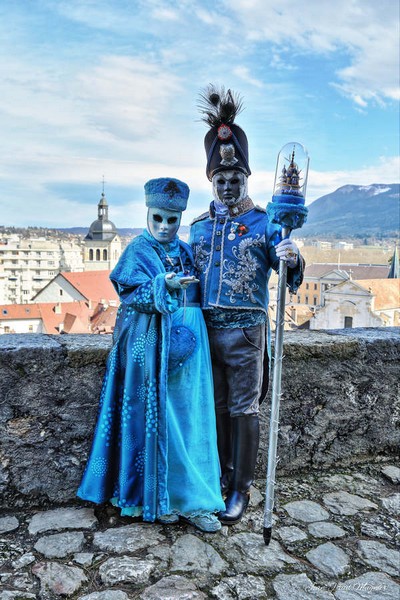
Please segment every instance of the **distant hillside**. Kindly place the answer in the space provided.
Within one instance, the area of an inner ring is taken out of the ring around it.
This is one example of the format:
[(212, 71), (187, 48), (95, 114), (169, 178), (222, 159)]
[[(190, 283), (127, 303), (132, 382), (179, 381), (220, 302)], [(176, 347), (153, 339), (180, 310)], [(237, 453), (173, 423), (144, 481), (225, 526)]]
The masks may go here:
[[(332, 238), (354, 237), (377, 238), (398, 237), (400, 222), (400, 211), (399, 200), (400, 184), (374, 184), (366, 186), (346, 185), (327, 195), (321, 197), (308, 206), (309, 210), (307, 222), (297, 233), (297, 237), (318, 237), (323, 239)], [(15, 233), (22, 233), (26, 235), (34, 235), (49, 236), (51, 231), (60, 232), (65, 235), (71, 234), (85, 237), (90, 226), (80, 227), (50, 229), (39, 227), (20, 228), (12, 227), (0, 227), (0, 232)], [(118, 228), (119, 234), (124, 237), (131, 237), (140, 234), (144, 228)], [(189, 230), (188, 226), (182, 226), (179, 233), (185, 239)]]
[(300, 231), (303, 236), (352, 236), (356, 235), (365, 236), (381, 236), (386, 237), (398, 235), (399, 226), (399, 198), (400, 184), (374, 184), (366, 186), (345, 185), (335, 191), (316, 200), (309, 207), (307, 222)]

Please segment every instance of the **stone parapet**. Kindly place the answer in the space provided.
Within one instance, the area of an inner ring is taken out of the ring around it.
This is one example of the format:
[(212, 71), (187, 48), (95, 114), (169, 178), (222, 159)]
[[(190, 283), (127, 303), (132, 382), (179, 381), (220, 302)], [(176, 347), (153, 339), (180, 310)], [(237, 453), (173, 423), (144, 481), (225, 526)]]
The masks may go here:
[[(0, 339), (0, 508), (71, 503), (74, 499), (89, 449), (97, 412), (97, 405), (108, 352), (111, 346), (111, 336), (79, 335), (2, 335)], [(298, 331), (285, 333), (283, 367), (278, 471), (282, 474), (328, 468), (369, 460), (380, 455), (390, 456), (395, 453), (400, 441), (398, 422), (400, 417), (397, 385), (400, 343), (400, 330), (394, 329), (360, 329), (323, 332), (313, 331)], [(269, 401), (262, 406), (262, 431), (257, 476), (262, 478), (266, 470), (268, 441)]]

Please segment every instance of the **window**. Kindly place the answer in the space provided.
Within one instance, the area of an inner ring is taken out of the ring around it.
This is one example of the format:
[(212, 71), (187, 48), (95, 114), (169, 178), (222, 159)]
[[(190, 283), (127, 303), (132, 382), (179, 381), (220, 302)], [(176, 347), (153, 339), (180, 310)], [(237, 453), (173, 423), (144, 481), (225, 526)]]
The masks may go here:
[(309, 297), (307, 294), (305, 297), (305, 303), (308, 304), (309, 302)]
[(62, 296), (63, 296), (63, 289), (59, 289), (59, 295)]
[(306, 283), (306, 290), (310, 289), (309, 288), (309, 283)]
[(93, 261), (94, 257), (94, 254), (93, 249), (89, 249), (89, 260), (92, 261)]
[(317, 304), (317, 296), (314, 296), (313, 299), (313, 305), (316, 306)]
[(100, 249), (97, 249), (96, 252), (96, 261), (100, 261)]
[(107, 259), (107, 250), (105, 249), (103, 249), (103, 261), (106, 261)]
[(9, 333), (10, 331), (10, 327), (8, 326), (4, 326), (4, 333)]
[(314, 290), (317, 290), (318, 288), (318, 287), (317, 283), (314, 283)]
[(300, 303), (301, 303), (301, 296), (299, 295), (297, 295), (297, 302)]
[(33, 325), (29, 325), (28, 330), (29, 332), (33, 332)]
[(353, 326), (353, 317), (347, 316), (345, 316), (344, 321), (344, 328), (352, 328)]

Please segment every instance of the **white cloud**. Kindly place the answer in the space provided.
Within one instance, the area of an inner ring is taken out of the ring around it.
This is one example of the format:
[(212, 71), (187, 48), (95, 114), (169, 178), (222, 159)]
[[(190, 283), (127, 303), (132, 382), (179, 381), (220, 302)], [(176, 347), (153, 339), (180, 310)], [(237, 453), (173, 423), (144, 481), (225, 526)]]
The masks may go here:
[(308, 179), (308, 202), (312, 201), (322, 196), (330, 193), (342, 186), (347, 184), (358, 185), (368, 185), (376, 183), (387, 184), (398, 183), (400, 168), (400, 157), (381, 157), (378, 163), (373, 165), (365, 165), (359, 169), (355, 170), (343, 170), (319, 172), (311, 170)]
[(246, 67), (242, 66), (238, 66), (233, 69), (233, 74), (237, 76), (237, 77), (245, 82), (256, 87), (262, 88), (264, 86), (263, 82), (255, 78), (251, 75), (250, 70)]
[(336, 0), (332, 2), (316, 0), (308, 0), (296, 11), (292, 0), (281, 0), (277, 3), (269, 0), (253, 0), (249, 6), (248, 0), (229, 0), (229, 6), (241, 22), (240, 28), (244, 37), (256, 43), (269, 42), (288, 54), (295, 49), (304, 53), (314, 53), (325, 56), (336, 52), (341, 60), (346, 60), (349, 64), (337, 71), (338, 81), (334, 82), (342, 93), (359, 103), (383, 100), (391, 100), (398, 97), (399, 54), (398, 49), (398, 28), (399, 8), (398, 3), (391, 0), (383, 0), (377, 3), (373, 0)]
[(161, 21), (179, 21), (180, 17), (177, 11), (165, 8), (157, 8), (152, 11), (151, 15), (152, 17)]

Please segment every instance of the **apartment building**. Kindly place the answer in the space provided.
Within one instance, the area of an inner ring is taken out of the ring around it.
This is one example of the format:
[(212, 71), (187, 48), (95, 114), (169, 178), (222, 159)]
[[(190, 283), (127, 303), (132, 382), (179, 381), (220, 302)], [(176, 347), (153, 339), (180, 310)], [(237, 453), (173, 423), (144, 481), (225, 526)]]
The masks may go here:
[(0, 241), (0, 304), (26, 304), (50, 281), (61, 271), (83, 271), (82, 247), (74, 242), (42, 238), (24, 238), (18, 235), (14, 234), (9, 236), (4, 236)]

